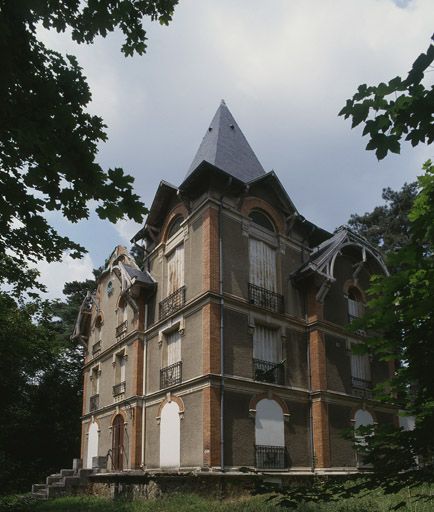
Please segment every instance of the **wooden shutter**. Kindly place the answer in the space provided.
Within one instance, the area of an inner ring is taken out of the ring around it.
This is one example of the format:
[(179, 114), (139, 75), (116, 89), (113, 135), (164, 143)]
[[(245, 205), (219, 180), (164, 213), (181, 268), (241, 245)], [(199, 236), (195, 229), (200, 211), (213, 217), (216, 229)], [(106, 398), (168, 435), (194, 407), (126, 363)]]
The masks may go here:
[(278, 330), (259, 325), (256, 324), (253, 337), (253, 358), (274, 363), (279, 363), (282, 359), (282, 346)]
[(167, 350), (167, 367), (178, 362), (181, 361), (181, 336), (179, 332), (180, 331), (176, 331), (171, 333), (166, 336)]
[(361, 302), (353, 300), (348, 298), (348, 312), (350, 316), (350, 318), (361, 318), (364, 314), (364, 304)]
[(261, 241), (250, 238), (249, 243), (250, 275), (249, 282), (262, 288), (275, 292), (277, 288), (276, 283), (276, 254), (275, 250), (265, 243)]
[(367, 354), (360, 355), (358, 354), (351, 354), (351, 373), (352, 377), (366, 381), (371, 381), (371, 371), (369, 357)]
[(167, 258), (167, 263), (168, 283), (167, 294), (169, 295), (176, 291), (184, 285), (184, 245), (180, 243), (174, 250)]

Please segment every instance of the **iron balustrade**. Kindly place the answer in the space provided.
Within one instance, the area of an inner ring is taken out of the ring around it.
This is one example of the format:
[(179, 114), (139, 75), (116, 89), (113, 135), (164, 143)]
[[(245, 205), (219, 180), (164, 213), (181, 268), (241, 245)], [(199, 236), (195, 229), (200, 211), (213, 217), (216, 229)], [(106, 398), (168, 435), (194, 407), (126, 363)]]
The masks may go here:
[(127, 332), (127, 328), (128, 324), (127, 320), (124, 321), (116, 327), (116, 338), (118, 338)]
[(92, 347), (92, 355), (94, 356), (98, 354), (101, 350), (101, 341), (97, 341)]
[(90, 412), (97, 410), (99, 407), (99, 394), (94, 394), (96, 395), (92, 395), (90, 398), (89, 408)]
[(125, 393), (126, 389), (126, 382), (124, 381), (113, 386), (113, 396), (116, 396), (120, 394)]
[(284, 383), (284, 371), (283, 362), (277, 363), (262, 360), (258, 359), (253, 359), (254, 380), (264, 382), (283, 385)]
[(255, 448), (255, 453), (256, 467), (259, 469), (285, 469), (286, 465), (286, 451), (285, 447), (278, 446), (256, 445)]
[(182, 361), (173, 364), (160, 370), (160, 389), (166, 388), (170, 386), (178, 384), (182, 382)]
[(186, 290), (185, 286), (182, 286), (159, 303), (159, 316), (161, 320), (169, 316), (173, 313), (177, 311), (184, 306), (185, 302), (185, 294)]
[(370, 399), (372, 398), (372, 382), (369, 380), (361, 379), (356, 377), (352, 377), (353, 396), (361, 398)]
[(284, 299), (282, 295), (250, 283), (249, 282), (248, 287), (249, 301), (250, 303), (275, 312), (280, 313), (284, 313)]

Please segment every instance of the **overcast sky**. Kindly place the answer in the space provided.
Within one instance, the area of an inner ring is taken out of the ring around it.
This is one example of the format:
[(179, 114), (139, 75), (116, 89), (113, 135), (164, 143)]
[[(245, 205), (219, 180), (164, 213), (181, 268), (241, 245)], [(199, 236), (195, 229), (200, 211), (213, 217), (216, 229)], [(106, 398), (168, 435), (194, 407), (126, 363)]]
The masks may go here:
[[(361, 129), (350, 130), (350, 122), (336, 115), (360, 83), (375, 84), (406, 73), (417, 56), (427, 48), (433, 30), (434, 0), (180, 0), (171, 24), (167, 28), (146, 21), (150, 47), (144, 57), (125, 58), (121, 53), (122, 35), (117, 33), (88, 46), (74, 45), (68, 36), (49, 31), (41, 34), (46, 44), (55, 50), (76, 54), (93, 92), (92, 113), (102, 116), (108, 127), (108, 142), (101, 146), (98, 159), (104, 168), (119, 166), (135, 177), (135, 189), (149, 207), (160, 180), (164, 179), (176, 185), (181, 183), (220, 101), (224, 99), (266, 171), (275, 170), (301, 214), (329, 231), (346, 222), (352, 212), (363, 213), (381, 203), (381, 190), (387, 186), (397, 189), (417, 176), (424, 161), (432, 156), (432, 147), (404, 147), (401, 155), (391, 155), (379, 163), (372, 152), (365, 151), (367, 140), (361, 137)], [(79, 262), (66, 257), (63, 263), (39, 265), (51, 297), (60, 296), (64, 281), (90, 277), (92, 268), (101, 265), (117, 244), (126, 244), (140, 226), (124, 221), (115, 226), (94, 217), (74, 226), (55, 216), (48, 216), (54, 226), (88, 248), (89, 254)]]

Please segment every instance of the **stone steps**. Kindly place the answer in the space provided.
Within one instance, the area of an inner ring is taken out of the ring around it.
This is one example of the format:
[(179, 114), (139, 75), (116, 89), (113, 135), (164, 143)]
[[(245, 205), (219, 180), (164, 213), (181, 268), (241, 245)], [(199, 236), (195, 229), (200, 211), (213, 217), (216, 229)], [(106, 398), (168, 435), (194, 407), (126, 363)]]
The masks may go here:
[(39, 499), (45, 499), (76, 494), (80, 489), (85, 489), (87, 485), (89, 475), (93, 473), (93, 469), (83, 469), (75, 461), (74, 466), (77, 469), (61, 469), (59, 473), (53, 474), (46, 477), (46, 484), (34, 484), (32, 487), (32, 497)]

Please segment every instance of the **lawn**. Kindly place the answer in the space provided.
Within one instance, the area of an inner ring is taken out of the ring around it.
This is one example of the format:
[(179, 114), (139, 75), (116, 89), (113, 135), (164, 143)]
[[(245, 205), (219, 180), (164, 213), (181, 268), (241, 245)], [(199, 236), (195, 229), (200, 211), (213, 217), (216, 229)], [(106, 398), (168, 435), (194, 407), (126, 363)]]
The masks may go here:
[(295, 488), (285, 493), (275, 492), (268, 492), (245, 498), (218, 501), (191, 494), (177, 494), (152, 501), (139, 500), (128, 502), (120, 499), (113, 501), (106, 498), (86, 496), (80, 497), (68, 497), (46, 501), (35, 501), (26, 496), (13, 496), (0, 498), (0, 512), (177, 512), (272, 512), (290, 510), (296, 512), (434, 512), (434, 480), (429, 478), (419, 481), (410, 480), (386, 481), (380, 486), (378, 480), (360, 478), (352, 481), (324, 483), (319, 480), (312, 488)]

